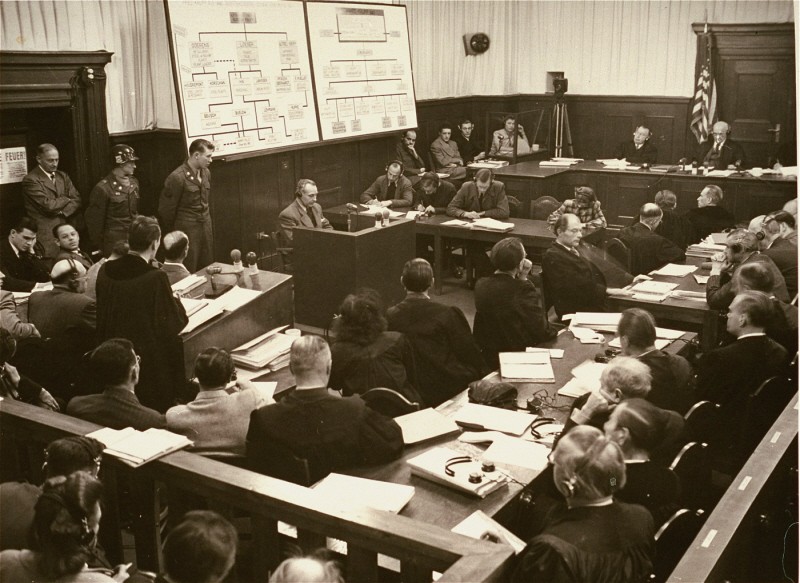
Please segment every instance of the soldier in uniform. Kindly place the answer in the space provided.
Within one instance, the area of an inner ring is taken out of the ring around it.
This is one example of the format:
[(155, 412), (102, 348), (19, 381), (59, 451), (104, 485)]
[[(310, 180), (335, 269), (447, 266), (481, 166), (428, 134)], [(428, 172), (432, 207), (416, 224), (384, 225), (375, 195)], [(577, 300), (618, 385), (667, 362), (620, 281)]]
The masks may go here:
[(104, 257), (108, 257), (117, 241), (127, 240), (129, 228), (134, 217), (138, 216), (139, 190), (139, 182), (133, 174), (136, 168), (135, 161), (139, 159), (131, 146), (120, 144), (112, 148), (111, 155), (114, 166), (108, 176), (102, 179), (91, 191), (89, 205), (84, 216), (92, 244), (101, 251)]
[(82, 218), (79, 212), (82, 198), (66, 173), (58, 170), (59, 153), (54, 145), (46, 143), (37, 147), (37, 166), (24, 177), (22, 184), (26, 214), (38, 223), (39, 241), (42, 245), (44, 257), (53, 259), (59, 250), (52, 232), (53, 227), (64, 222), (69, 222), (78, 228), (82, 228)]
[(164, 231), (169, 232), (177, 230), (183, 231), (189, 238), (189, 252), (184, 264), (191, 273), (210, 264), (213, 260), (213, 232), (209, 209), (210, 183), (210, 172), (208, 168), (212, 160), (214, 145), (206, 139), (197, 139), (192, 142), (189, 148), (189, 158), (169, 175), (165, 181), (159, 202), (159, 217)]

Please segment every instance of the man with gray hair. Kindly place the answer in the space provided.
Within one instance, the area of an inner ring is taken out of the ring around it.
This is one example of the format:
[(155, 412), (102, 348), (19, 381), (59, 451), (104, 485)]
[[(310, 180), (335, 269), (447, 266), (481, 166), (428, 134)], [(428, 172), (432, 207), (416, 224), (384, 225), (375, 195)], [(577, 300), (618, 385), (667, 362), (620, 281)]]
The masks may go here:
[(632, 226), (622, 229), (619, 234), (619, 239), (630, 249), (631, 257), (631, 275), (645, 274), (670, 262), (682, 261), (686, 258), (684, 251), (668, 239), (658, 234), (656, 230), (663, 218), (663, 211), (659, 206), (653, 203), (646, 203), (641, 208), (639, 214), (639, 222)]
[(181, 231), (172, 231), (164, 236), (163, 244), (165, 255), (161, 270), (167, 274), (170, 285), (182, 280), (190, 275), (190, 273), (183, 263), (188, 254), (190, 242), (187, 235)]
[(762, 262), (771, 271), (775, 283), (773, 292), (776, 298), (784, 302), (790, 301), (785, 280), (772, 259), (758, 252), (758, 240), (755, 234), (744, 229), (738, 229), (731, 232), (727, 238), (725, 251), (715, 256), (712, 261), (711, 275), (706, 285), (706, 297), (708, 305), (714, 309), (723, 310), (729, 307), (735, 295), (732, 281), (737, 270), (743, 265), (754, 262)]
[(657, 192), (654, 198), (654, 203), (660, 207), (663, 213), (662, 221), (659, 224), (655, 232), (673, 242), (679, 248), (684, 249), (688, 246), (690, 235), (692, 229), (685, 217), (677, 212), (677, 197), (673, 191), (665, 189)]
[(728, 137), (730, 133), (730, 125), (723, 121), (718, 121), (713, 125), (712, 130), (713, 141), (710, 144), (703, 158), (703, 164), (711, 168), (719, 170), (725, 170), (731, 167), (744, 167), (745, 163), (745, 152), (741, 145)]
[(697, 199), (697, 208), (690, 209), (685, 215), (692, 227), (693, 231), (689, 240), (690, 243), (695, 243), (705, 238), (710, 234), (734, 227), (735, 221), (733, 215), (720, 205), (723, 199), (723, 191), (719, 186), (711, 184), (704, 187)]
[(759, 240), (759, 252), (773, 260), (783, 276), (786, 283), (787, 289), (790, 297), (794, 297), (798, 291), (798, 264), (797, 246), (788, 239), (784, 238), (784, 234), (793, 232), (794, 218), (784, 211), (779, 211), (756, 217), (749, 223), (748, 230), (756, 235)]
[(383, 463), (399, 458), (403, 449), (402, 431), (394, 420), (386, 417), (369, 408), (359, 395), (341, 397), (327, 390), (332, 362), (331, 352), (327, 342), (320, 336), (308, 335), (294, 340), (290, 353), (290, 369), (296, 380), (296, 390), (278, 402), (258, 409), (251, 414), (247, 440), (247, 455), (251, 468), (261, 473), (296, 482), (305, 481), (305, 477), (292, 473), (290, 466), (290, 458), (303, 458), (307, 463), (309, 479), (314, 482), (334, 471), (354, 466)]

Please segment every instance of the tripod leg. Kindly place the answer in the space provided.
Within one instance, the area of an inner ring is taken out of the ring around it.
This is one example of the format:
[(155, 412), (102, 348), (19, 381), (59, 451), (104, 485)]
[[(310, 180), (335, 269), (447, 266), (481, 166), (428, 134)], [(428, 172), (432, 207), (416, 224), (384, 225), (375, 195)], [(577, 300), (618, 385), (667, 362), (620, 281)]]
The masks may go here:
[(568, 115), (568, 111), (565, 104), (563, 104), (563, 123), (564, 131), (566, 135), (566, 139), (567, 149), (570, 156), (574, 156), (571, 134), (569, 123)]

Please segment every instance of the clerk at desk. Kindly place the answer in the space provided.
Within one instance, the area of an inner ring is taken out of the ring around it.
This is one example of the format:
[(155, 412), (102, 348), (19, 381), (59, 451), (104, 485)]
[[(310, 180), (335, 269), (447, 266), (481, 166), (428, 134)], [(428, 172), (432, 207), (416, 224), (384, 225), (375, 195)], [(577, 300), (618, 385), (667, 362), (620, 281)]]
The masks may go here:
[(360, 200), (361, 204), (395, 208), (412, 206), (413, 192), (411, 181), (403, 175), (405, 165), (399, 160), (392, 160), (385, 168), (386, 174), (378, 177), (361, 195)]

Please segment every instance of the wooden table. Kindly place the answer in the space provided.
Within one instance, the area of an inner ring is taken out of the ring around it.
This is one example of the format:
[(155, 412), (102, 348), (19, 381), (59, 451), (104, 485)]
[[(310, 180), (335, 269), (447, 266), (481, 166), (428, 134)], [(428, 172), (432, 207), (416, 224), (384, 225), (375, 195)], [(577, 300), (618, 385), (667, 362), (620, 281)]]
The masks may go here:
[[(625, 296), (609, 296), (607, 303), (610, 311), (621, 311), (625, 309), (635, 307), (644, 309), (651, 313), (657, 320), (668, 320), (700, 328), (700, 342), (703, 349), (708, 350), (717, 346), (719, 331), (719, 312), (709, 307), (705, 300), (680, 299), (671, 297), (661, 302), (648, 301)], [(654, 280), (679, 284), (677, 290), (693, 291), (705, 293), (706, 285), (698, 284), (692, 274), (684, 277), (677, 277), (656, 275), (652, 276)], [(688, 257), (685, 263), (698, 266), (698, 274), (707, 276), (710, 272), (699, 267), (706, 259)]]
[[(377, 467), (361, 468), (347, 473), (363, 477), (414, 486), (417, 492), (400, 514), (425, 522), (437, 524), (449, 529), (453, 527), (476, 510), (482, 510), (492, 517), (514, 500), (522, 488), (519, 484), (509, 483), (482, 499), (470, 496), (411, 474), (410, 468), (406, 461), (433, 447), (445, 446), (479, 456), (483, 448), (457, 441), (456, 435), (449, 435), (407, 447), (402, 457), (394, 462)], [(564, 349), (564, 358), (552, 360), (556, 383), (514, 383), (519, 392), (518, 405), (524, 407), (528, 398), (541, 390), (556, 398), (554, 404), (558, 409), (544, 409), (543, 416), (554, 417), (563, 423), (573, 398), (557, 396), (557, 392), (571, 377), (571, 370), (586, 359), (593, 359), (598, 352), (603, 352), (607, 344), (582, 344), (567, 330), (541, 347)], [(467, 401), (467, 390), (442, 405), (437, 409), (450, 417)], [(497, 464), (522, 483), (528, 483), (538, 475), (536, 471)], [(666, 352), (677, 353), (686, 347), (687, 343), (697, 336), (693, 333), (687, 333), (666, 348)], [(606, 335), (606, 341), (612, 340), (613, 335)]]

